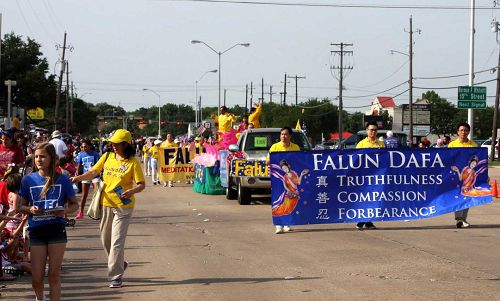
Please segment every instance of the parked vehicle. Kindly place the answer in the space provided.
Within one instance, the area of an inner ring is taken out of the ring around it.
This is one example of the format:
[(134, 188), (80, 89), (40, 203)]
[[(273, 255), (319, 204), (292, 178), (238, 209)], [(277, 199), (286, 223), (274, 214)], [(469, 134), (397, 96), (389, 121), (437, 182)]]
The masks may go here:
[[(271, 184), (266, 161), (270, 147), (275, 143), (280, 141), (280, 128), (259, 128), (244, 131), (239, 138), (238, 143), (229, 146), (230, 153), (227, 160), (228, 173), (226, 196), (227, 199), (237, 199), (240, 205), (246, 205), (251, 203), (252, 193), (258, 192), (265, 193), (270, 193)], [(307, 138), (303, 132), (299, 130), (293, 130), (292, 138), (292, 142), (298, 145), (301, 150), (310, 150), (311, 146)]]
[[(408, 147), (408, 140), (407, 135), (405, 132), (401, 131), (392, 131), (395, 137), (399, 139), (400, 145), (402, 147)], [(356, 144), (363, 139), (367, 137), (366, 131), (362, 130), (357, 133), (358, 139), (354, 144), (352, 147), (345, 147), (348, 148), (355, 148)], [(384, 139), (386, 138), (386, 134), (389, 130), (378, 130), (377, 133), (377, 138), (383, 137)]]
[[(488, 158), (490, 157), (491, 153), (491, 149), (492, 139), (490, 138), (486, 140), (481, 144), (480, 143), (480, 147), (484, 147), (488, 149)], [(495, 145), (495, 159), (498, 158), (498, 142), (496, 142)]]

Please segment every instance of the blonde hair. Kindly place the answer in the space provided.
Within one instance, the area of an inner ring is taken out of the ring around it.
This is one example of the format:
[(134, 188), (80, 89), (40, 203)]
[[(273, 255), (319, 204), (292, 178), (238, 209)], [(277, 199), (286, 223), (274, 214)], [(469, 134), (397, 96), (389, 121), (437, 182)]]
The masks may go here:
[[(56, 169), (56, 162), (57, 158), (55, 147), (51, 144), (46, 142), (38, 145), (35, 149), (35, 151), (42, 150), (46, 152), (50, 159), (50, 164), (47, 171), (45, 175), (47, 180), (40, 194), (40, 198), (43, 198), (47, 193), (50, 187), (55, 184), (57, 174)], [(38, 172), (38, 168), (36, 167), (35, 160), (33, 160), (33, 170)]]

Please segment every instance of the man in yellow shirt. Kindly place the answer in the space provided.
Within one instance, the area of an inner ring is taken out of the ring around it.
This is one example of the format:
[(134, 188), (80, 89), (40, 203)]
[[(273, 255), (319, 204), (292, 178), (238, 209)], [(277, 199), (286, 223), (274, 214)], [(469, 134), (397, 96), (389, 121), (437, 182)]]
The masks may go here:
[[(293, 132), (291, 128), (286, 126), (280, 130), (280, 142), (274, 143), (269, 150), (269, 154), (267, 156), (266, 164), (269, 165), (270, 161), (270, 153), (274, 152), (295, 151), (300, 151), (300, 147), (292, 142), (291, 141), (292, 136)], [(276, 234), (280, 234), (286, 232), (292, 231), (291, 227), (287, 225), (276, 225)]]
[(260, 122), (260, 118), (262, 111), (262, 104), (259, 104), (255, 106), (257, 107), (252, 107), (250, 113), (248, 120), (249, 118), (249, 123), (252, 123), (255, 129), (256, 128), (260, 128), (261, 126)]
[[(384, 142), (379, 140), (377, 137), (378, 126), (376, 122), (372, 121), (373, 122), (368, 122), (365, 128), (367, 134), (366, 138), (358, 142), (356, 146), (357, 149), (366, 148), (384, 148), (385, 146)], [(358, 222), (356, 226), (357, 230), (362, 230), (364, 225), (366, 229), (376, 229), (376, 226), (371, 222)]]
[[(175, 143), (173, 135), (171, 133), (167, 133), (166, 139), (165, 141), (161, 143), (160, 147), (163, 149), (168, 148), (175, 148), (179, 146), (177, 145), (179, 144)], [(173, 185), (172, 181), (168, 181), (168, 185), (167, 182), (164, 182), (163, 186), (166, 187), (173, 187)], [(166, 158), (165, 160), (167, 160)]]
[(218, 131), (222, 134), (231, 130), (232, 128), (232, 123), (236, 121), (237, 117), (233, 114), (228, 112), (227, 107), (225, 106), (221, 106), (220, 110), (220, 114), (216, 119), (216, 123), (218, 123)]
[(165, 141), (161, 143), (160, 147), (163, 148), (174, 148), (179, 146), (174, 142), (174, 138), (172, 134), (170, 133), (168, 133)]
[(19, 114), (17, 114), (14, 118), (13, 116), (12, 125), (12, 126), (19, 130), (21, 129), (20, 124), (21, 119)]
[[(448, 144), (449, 149), (450, 148), (473, 147), (477, 147), (476, 143), (468, 138), (470, 131), (470, 124), (463, 122), (465, 123), (460, 123), (457, 127), (457, 132), (458, 138)], [(467, 228), (471, 225), (466, 221), (469, 209), (468, 208), (455, 212), (456, 228)]]

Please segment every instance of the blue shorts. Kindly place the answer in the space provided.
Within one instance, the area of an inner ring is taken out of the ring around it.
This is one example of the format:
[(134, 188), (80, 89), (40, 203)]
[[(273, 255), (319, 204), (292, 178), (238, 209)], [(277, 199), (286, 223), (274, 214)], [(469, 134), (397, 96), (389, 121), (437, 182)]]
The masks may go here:
[(29, 229), (29, 238), (31, 246), (39, 246), (51, 244), (67, 243), (66, 228), (64, 224), (56, 223), (58, 224), (52, 224), (44, 225)]

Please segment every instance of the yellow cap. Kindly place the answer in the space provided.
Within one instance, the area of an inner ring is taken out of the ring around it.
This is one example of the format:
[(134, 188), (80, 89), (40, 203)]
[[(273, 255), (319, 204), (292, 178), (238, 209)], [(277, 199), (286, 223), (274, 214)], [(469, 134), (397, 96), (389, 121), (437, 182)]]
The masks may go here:
[(126, 142), (130, 144), (132, 140), (131, 133), (128, 131), (124, 129), (119, 129), (117, 130), (116, 130), (112, 137), (107, 140), (110, 142), (115, 143), (119, 143)]

